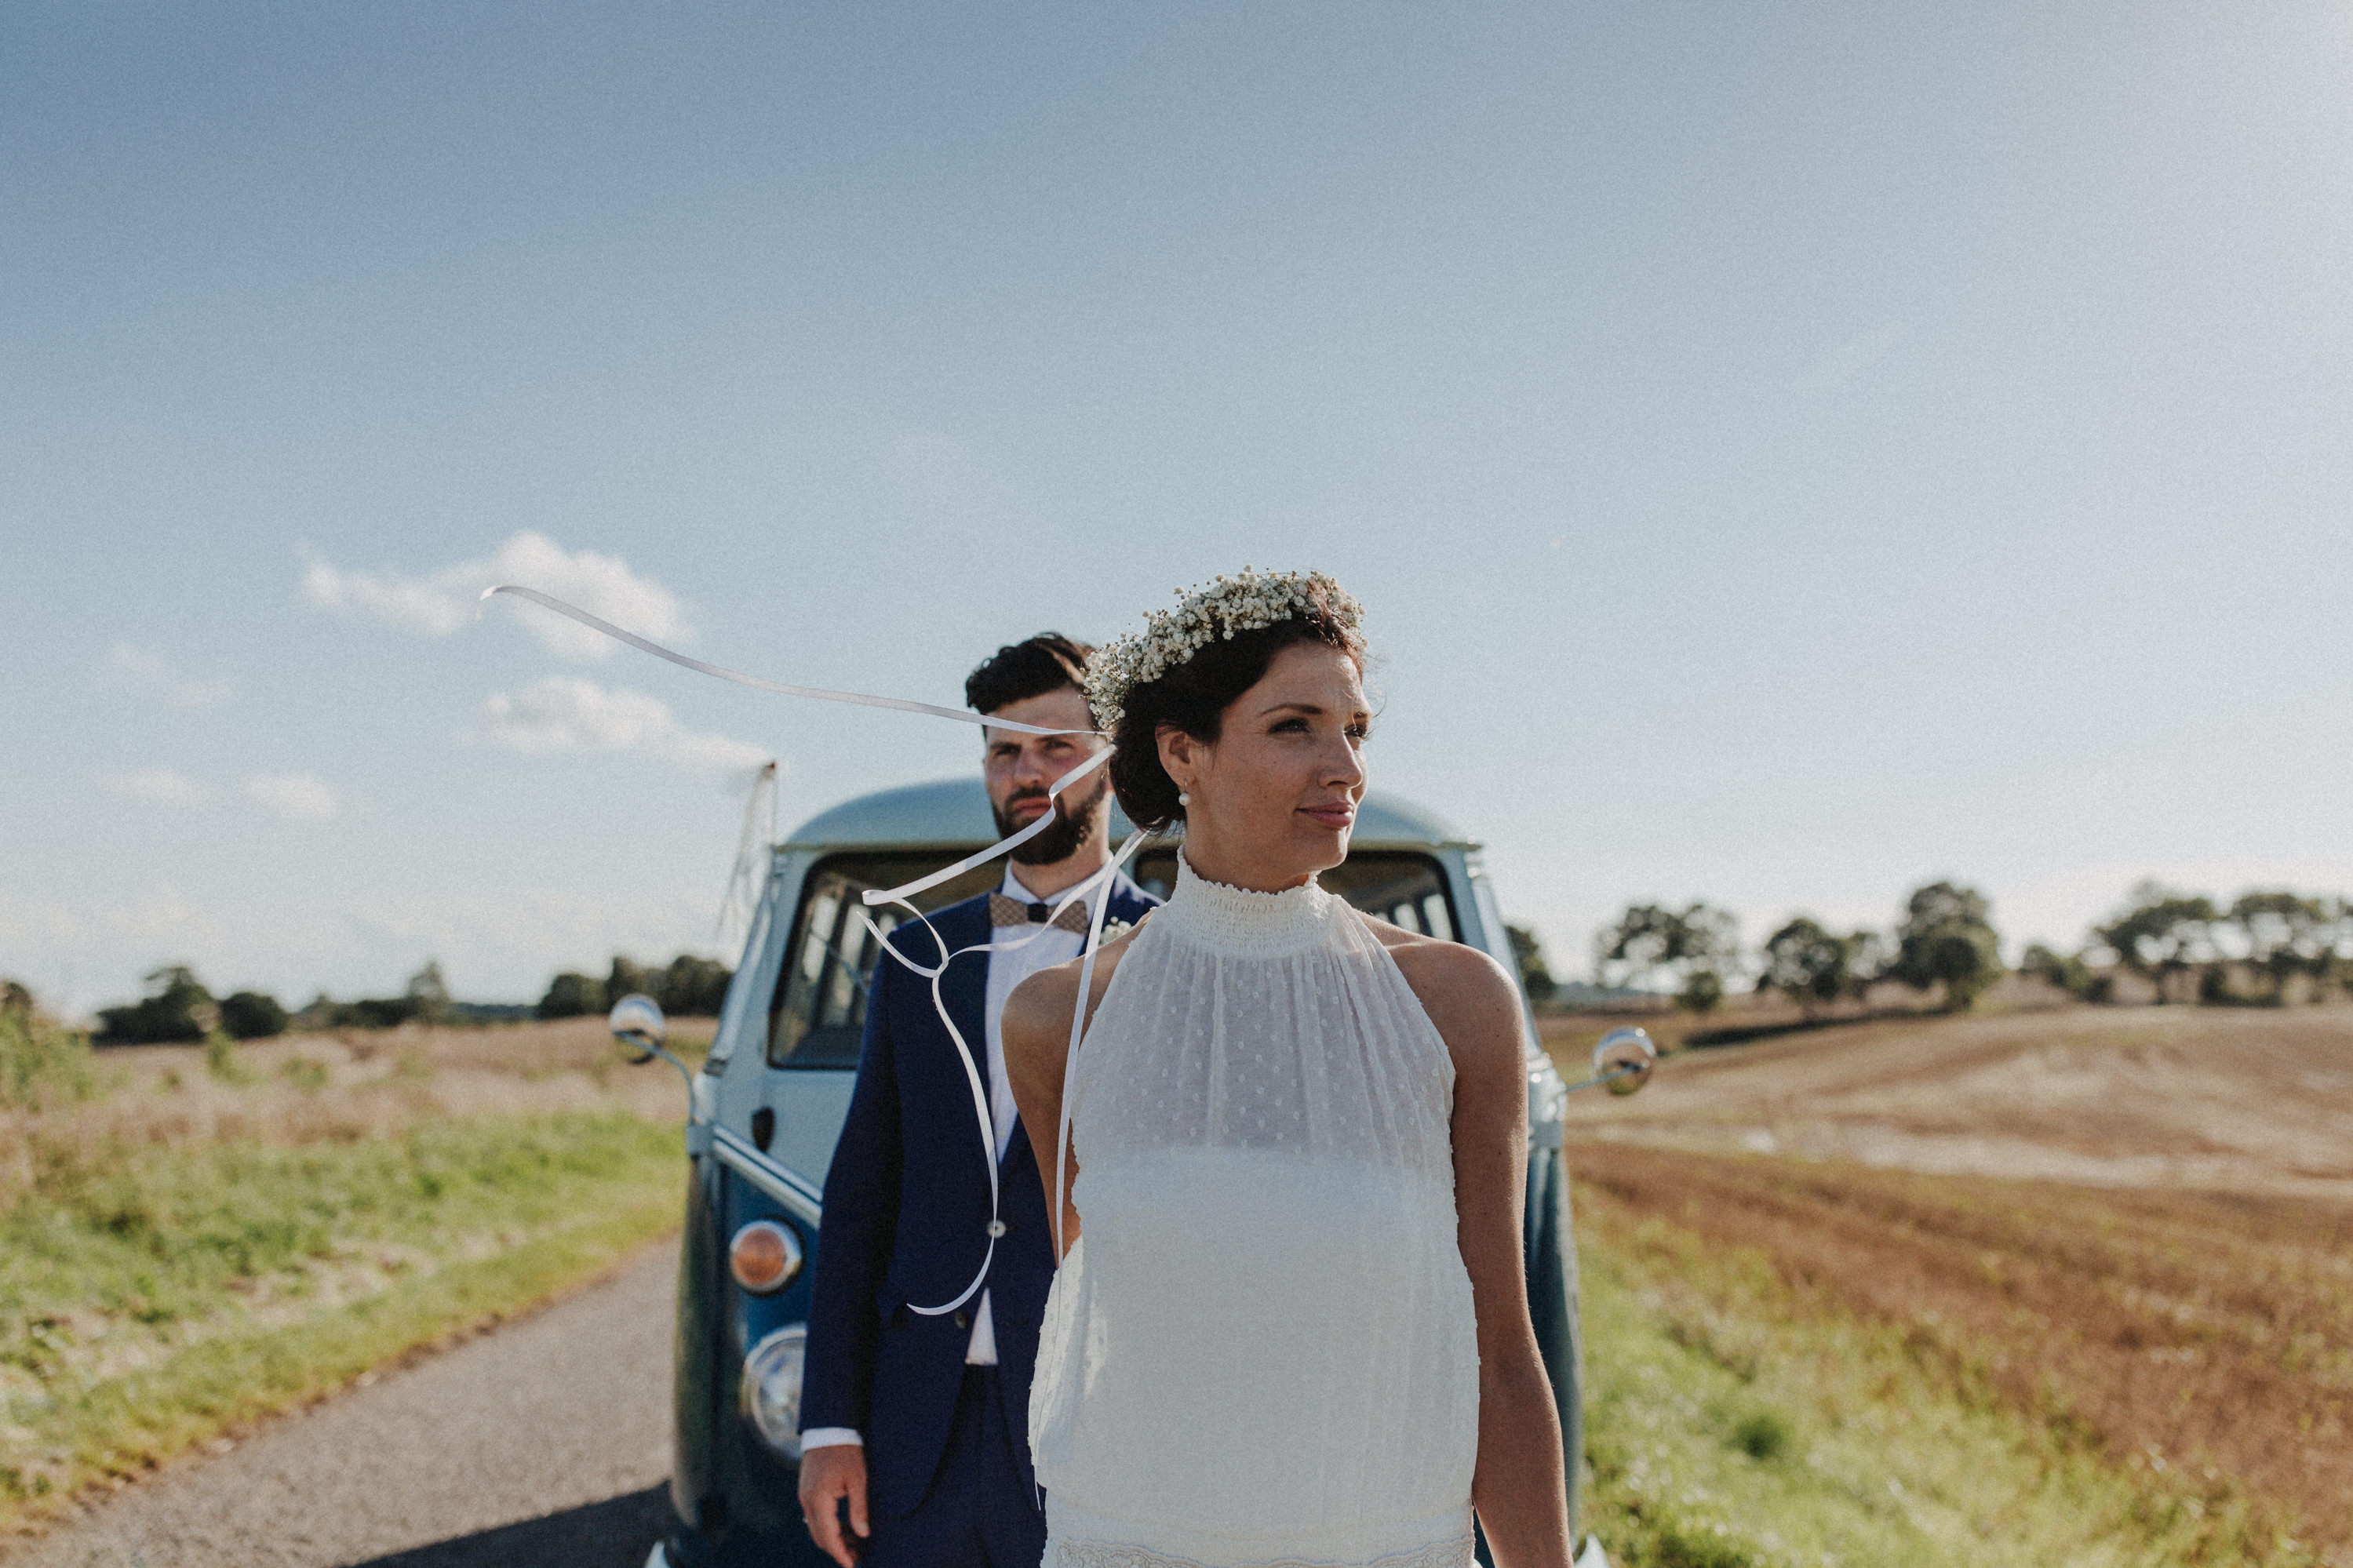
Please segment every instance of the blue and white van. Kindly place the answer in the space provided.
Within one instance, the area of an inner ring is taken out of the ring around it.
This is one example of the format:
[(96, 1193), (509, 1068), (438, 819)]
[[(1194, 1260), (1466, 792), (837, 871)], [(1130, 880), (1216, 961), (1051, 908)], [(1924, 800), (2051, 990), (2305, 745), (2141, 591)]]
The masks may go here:
[[(857, 914), (864, 889), (898, 885), (994, 842), (997, 836), (982, 785), (971, 779), (869, 794), (818, 815), (774, 847), (765, 885), (708, 1058), (690, 1078), (689, 1168), (677, 1301), (673, 1497), (679, 1527), (654, 1552), (648, 1568), (818, 1568), (828, 1562), (809, 1540), (797, 1505), (798, 1412), (811, 1272), (816, 1260), (825, 1175), (851, 1093), (875, 946)], [(1320, 879), (1328, 889), (1398, 926), (1478, 947), (1517, 972), (1479, 846), (1430, 810), (1376, 791), (1362, 802), (1348, 860)], [(1563, 1080), (1538, 1048), (1530, 1013), (1525, 1059), (1532, 1140), (1525, 1247), (1531, 1304), (1567, 1442), (1572, 1513), (1581, 1444), (1576, 1270), (1562, 1136)], [(645, 1050), (659, 1046), (661, 1018), (650, 1003), (631, 997), (615, 1008), (615, 1033)], [(927, 911), (997, 886), (1003, 867), (994, 861), (913, 900)], [(1141, 884), (1165, 896), (1174, 880), (1174, 841), (1163, 840), (1142, 850), (1130, 869)], [(1647, 1071), (1647, 1055), (1627, 1058), (1620, 1072)], [(876, 918), (885, 929), (902, 913), (885, 909)], [(1113, 808), (1113, 842), (1129, 828)]]

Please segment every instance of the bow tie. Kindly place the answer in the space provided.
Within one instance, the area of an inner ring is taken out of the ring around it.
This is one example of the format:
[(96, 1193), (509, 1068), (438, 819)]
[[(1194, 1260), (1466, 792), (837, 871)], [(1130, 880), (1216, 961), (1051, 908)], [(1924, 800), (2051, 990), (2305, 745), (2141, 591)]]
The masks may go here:
[[(993, 928), (1046, 923), (1053, 907), (1045, 901), (1024, 902), (993, 890), (989, 896), (990, 922)], [(1087, 901), (1082, 899), (1070, 901), (1051, 921), (1056, 928), (1083, 936), (1090, 921)]]

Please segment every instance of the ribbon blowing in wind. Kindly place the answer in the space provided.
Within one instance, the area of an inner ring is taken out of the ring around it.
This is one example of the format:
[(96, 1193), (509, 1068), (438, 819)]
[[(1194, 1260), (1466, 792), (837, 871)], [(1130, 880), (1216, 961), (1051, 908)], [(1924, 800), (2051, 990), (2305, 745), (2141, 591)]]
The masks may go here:
[[(1048, 829), (1056, 820), (1060, 795), (1104, 768), (1114, 750), (1100, 730), (1050, 728), (986, 717), (965, 710), (890, 697), (781, 683), (694, 658), (653, 642), (569, 603), (524, 585), (501, 584), (483, 591), (480, 603), (501, 594), (528, 601), (630, 647), (687, 669), (751, 689), (796, 698), (914, 713), (1001, 731), (1037, 735), (1080, 734), (1099, 736), (1107, 742), (1090, 758), (1060, 777), (1048, 789), (1049, 807), (1029, 826), (952, 865), (892, 889), (868, 889), (860, 895), (866, 907), (897, 904), (931, 936), (940, 956), (936, 965), (925, 965), (895, 946), (888, 933), (861, 910), (860, 919), (889, 957), (928, 980), (935, 1010), (956, 1047), (971, 1092), (990, 1184), (991, 1215), (987, 1252), (974, 1279), (955, 1299), (933, 1308), (909, 1304), (910, 1311), (934, 1317), (955, 1311), (978, 1292), (986, 1281), (1001, 1225), (994, 1129), (985, 1079), (972, 1049), (951, 1017), (941, 991), (941, 979), (955, 959), (972, 952), (1012, 951), (1053, 929), (1050, 918), (1034, 932), (952, 951), (910, 899), (1010, 852)], [(1069, 1060), (1074, 1062), (1083, 1028), (1086, 1003), (1109, 900), (1095, 899), (1082, 951), (1079, 1004), (1072, 1020)], [(1054, 901), (1052, 914), (1109, 885), (1148, 835), (1137, 829), (1104, 868), (1066, 890)], [(1057, 1157), (1057, 1188), (1061, 1189), (1069, 1117), (1067, 1073), (1063, 1121)], [(1059, 1200), (1051, 1220), (1060, 1254), (1062, 1215)]]

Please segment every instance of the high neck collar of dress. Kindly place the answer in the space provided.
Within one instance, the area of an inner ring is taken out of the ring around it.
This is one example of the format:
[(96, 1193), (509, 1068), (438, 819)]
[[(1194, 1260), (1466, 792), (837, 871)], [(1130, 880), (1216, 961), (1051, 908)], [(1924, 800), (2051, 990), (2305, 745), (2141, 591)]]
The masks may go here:
[(1335, 900), (1314, 881), (1277, 892), (1254, 891), (1205, 879), (1194, 872), (1180, 848), (1175, 889), (1155, 917), (1198, 945), (1240, 956), (1266, 955), (1312, 946), (1323, 940)]

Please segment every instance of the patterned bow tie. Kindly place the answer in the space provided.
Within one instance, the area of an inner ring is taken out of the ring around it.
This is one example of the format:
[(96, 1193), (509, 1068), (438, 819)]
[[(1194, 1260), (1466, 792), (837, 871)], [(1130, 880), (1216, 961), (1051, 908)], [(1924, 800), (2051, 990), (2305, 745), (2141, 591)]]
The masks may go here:
[[(1024, 902), (995, 891), (989, 895), (990, 921), (993, 928), (1047, 923), (1053, 906), (1044, 901)], [(1086, 900), (1072, 900), (1051, 921), (1056, 928), (1083, 936), (1090, 920)]]

